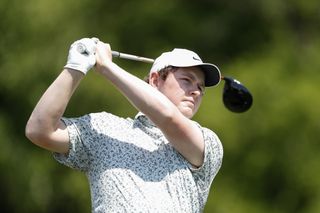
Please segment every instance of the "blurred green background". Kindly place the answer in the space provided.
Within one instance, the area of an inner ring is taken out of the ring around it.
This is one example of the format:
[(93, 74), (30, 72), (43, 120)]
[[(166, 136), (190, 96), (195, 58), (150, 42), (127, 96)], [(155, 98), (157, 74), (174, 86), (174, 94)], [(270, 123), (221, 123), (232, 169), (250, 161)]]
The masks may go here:
[[(193, 49), (205, 61), (217, 64), (225, 76), (231, 76), (239, 80), (250, 89), (254, 97), (253, 107), (247, 113), (237, 114), (228, 111), (221, 102), (223, 85), (208, 89), (202, 105), (195, 120), (215, 131), (223, 142), (225, 155), (222, 167), (212, 186), (205, 212), (228, 213), (311, 213), (320, 212), (320, 142), (319, 138), (320, 124), (319, 72), (320, 68), (320, 4), (318, 0), (199, 0), (195, 1), (169, 0), (137, 0), (133, 1), (87, 0), (78, 1), (74, 0), (0, 0), (0, 101), (0, 191), (1, 195), (0, 204), (2, 212), (90, 212), (90, 201), (89, 188), (84, 174), (65, 167), (54, 161), (50, 153), (31, 144), (24, 136), (25, 125), (32, 110), (44, 91), (60, 72), (65, 64), (70, 44), (77, 39), (94, 36), (111, 44), (112, 49), (153, 58), (165, 51), (178, 47)], [(76, 117), (90, 112), (109, 111), (122, 117), (134, 116), (137, 112), (113, 87), (96, 73), (90, 72), (72, 98), (65, 115), (69, 117)], [(137, 62), (113, 59), (122, 67), (141, 78), (147, 74), (150, 65)]]

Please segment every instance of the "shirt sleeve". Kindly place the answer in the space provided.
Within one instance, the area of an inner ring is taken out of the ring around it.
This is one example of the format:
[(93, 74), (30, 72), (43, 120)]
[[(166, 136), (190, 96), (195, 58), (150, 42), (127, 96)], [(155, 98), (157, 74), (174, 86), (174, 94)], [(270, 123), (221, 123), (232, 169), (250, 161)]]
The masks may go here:
[(77, 170), (85, 171), (88, 169), (90, 161), (89, 146), (90, 141), (88, 139), (91, 133), (90, 130), (90, 122), (91, 118), (89, 114), (82, 117), (68, 119), (66, 118), (62, 118), (62, 121), (66, 124), (69, 136), (69, 150), (68, 154), (53, 153), (53, 157), (62, 164)]
[(201, 167), (198, 168), (190, 167), (191, 170), (194, 178), (198, 187), (198, 189), (201, 194), (208, 195), (208, 192), (210, 188), (212, 182), (214, 178), (217, 174), (220, 168), (222, 163), (223, 153), (223, 148), (219, 138), (218, 137), (214, 132), (209, 129), (202, 127), (200, 127), (202, 131), (205, 145), (204, 156), (204, 161)]

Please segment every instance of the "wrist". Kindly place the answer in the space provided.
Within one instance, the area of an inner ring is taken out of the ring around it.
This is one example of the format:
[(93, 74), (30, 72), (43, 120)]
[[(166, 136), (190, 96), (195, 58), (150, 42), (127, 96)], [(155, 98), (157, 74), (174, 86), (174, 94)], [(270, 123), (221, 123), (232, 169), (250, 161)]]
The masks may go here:
[(112, 60), (107, 59), (103, 60), (101, 63), (97, 63), (96, 66), (97, 71), (103, 74), (105, 74), (111, 72), (113, 72), (111, 71), (115, 68), (116, 64), (111, 61)]
[(78, 70), (70, 68), (65, 68), (64, 67), (63, 72), (66, 73), (74, 79), (77, 80), (82, 80), (80, 79), (84, 78), (85, 75), (86, 74)]

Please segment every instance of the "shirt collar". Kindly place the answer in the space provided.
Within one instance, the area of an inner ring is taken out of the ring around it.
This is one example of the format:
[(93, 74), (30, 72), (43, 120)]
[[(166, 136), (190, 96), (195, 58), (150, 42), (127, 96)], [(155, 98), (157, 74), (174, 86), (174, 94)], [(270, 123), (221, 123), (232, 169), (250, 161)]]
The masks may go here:
[(149, 127), (156, 127), (156, 126), (144, 113), (140, 112), (139, 111), (135, 117), (135, 119), (139, 120), (140, 122)]

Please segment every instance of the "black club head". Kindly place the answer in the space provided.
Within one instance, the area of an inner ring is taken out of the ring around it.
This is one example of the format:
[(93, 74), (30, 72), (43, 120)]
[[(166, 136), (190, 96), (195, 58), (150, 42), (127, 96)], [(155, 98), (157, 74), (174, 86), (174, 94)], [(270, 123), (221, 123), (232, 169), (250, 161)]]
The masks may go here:
[(225, 82), (225, 83), (223, 91), (223, 102), (226, 108), (233, 112), (235, 112), (239, 113), (247, 111), (252, 105), (253, 100), (252, 96), (247, 88), (244, 86), (238, 81), (230, 77), (224, 77), (222, 78)]

